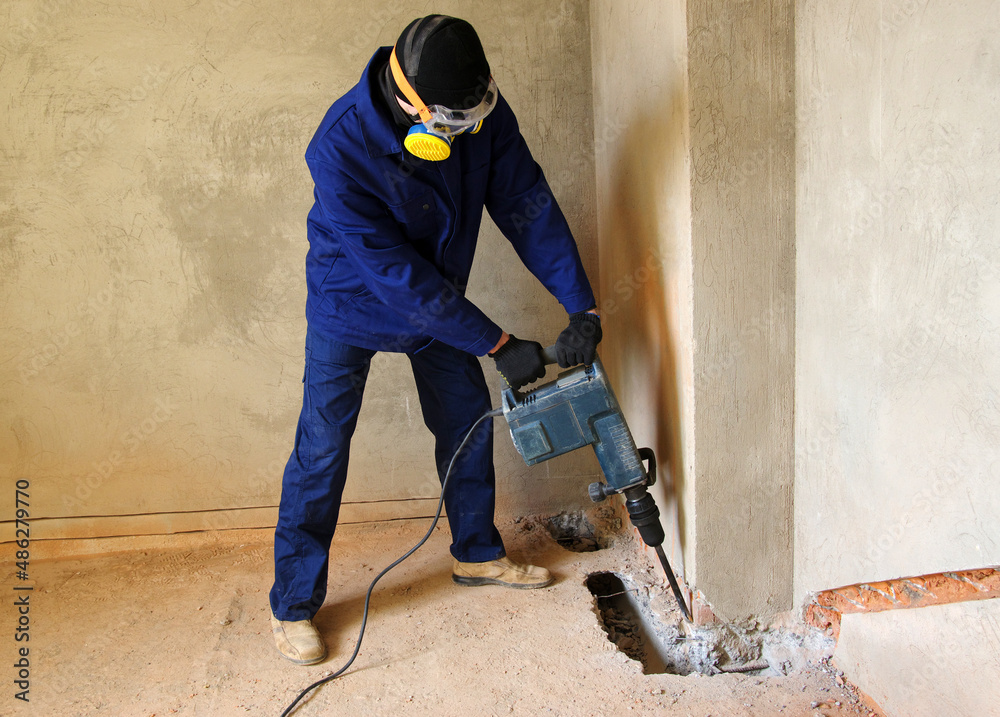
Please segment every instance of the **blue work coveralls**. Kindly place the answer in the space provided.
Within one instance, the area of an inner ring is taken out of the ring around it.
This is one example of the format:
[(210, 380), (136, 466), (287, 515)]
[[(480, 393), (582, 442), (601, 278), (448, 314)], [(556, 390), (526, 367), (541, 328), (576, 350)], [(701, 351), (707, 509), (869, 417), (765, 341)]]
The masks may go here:
[[(456, 137), (448, 160), (423, 162), (403, 150), (406, 130), (395, 123), (381, 96), (378, 73), (388, 60), (390, 47), (376, 51), (359, 82), (331, 106), (305, 153), (315, 185), (315, 202), (308, 217), (306, 360), (303, 403), (292, 452), (285, 470), (275, 538), (275, 582), (269, 595), (272, 609), (279, 620), (310, 620), (325, 600), (329, 552), (346, 478), (350, 444), (360, 408), (371, 357), (377, 351), (403, 352), (410, 357), (425, 422), (436, 438), (435, 457), (441, 479), (455, 449), (478, 418), (490, 409), (490, 397), (478, 358), (498, 343), (503, 330), (463, 295), (472, 266), (484, 206), (526, 266), (570, 313), (588, 310), (596, 303), (571, 232), (520, 132), (514, 114), (502, 96), (479, 132)], [(491, 420), (486, 420), (458, 459), (444, 500), (453, 538), (451, 553), (462, 562), (489, 561), (506, 554), (493, 521), (495, 495)]]

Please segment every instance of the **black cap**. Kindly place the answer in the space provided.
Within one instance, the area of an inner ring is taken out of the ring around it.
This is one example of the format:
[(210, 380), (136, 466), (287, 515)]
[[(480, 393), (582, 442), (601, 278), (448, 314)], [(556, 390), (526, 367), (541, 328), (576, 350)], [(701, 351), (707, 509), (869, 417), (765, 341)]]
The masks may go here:
[(412, 21), (400, 36), (396, 44), (397, 57), (408, 81), (426, 105), (440, 105), (453, 109), (469, 109), (480, 103), (487, 89), (491, 72), (478, 36), (471, 24), (463, 20), (443, 15), (431, 15)]

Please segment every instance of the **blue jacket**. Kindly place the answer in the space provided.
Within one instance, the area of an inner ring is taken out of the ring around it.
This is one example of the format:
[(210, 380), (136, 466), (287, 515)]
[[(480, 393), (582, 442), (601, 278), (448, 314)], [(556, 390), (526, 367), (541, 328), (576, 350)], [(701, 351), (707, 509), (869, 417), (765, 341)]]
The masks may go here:
[(502, 96), (478, 133), (456, 137), (448, 160), (425, 163), (402, 149), (406, 130), (396, 125), (380, 97), (377, 71), (387, 61), (390, 47), (376, 51), (358, 83), (331, 106), (308, 147), (305, 157), (315, 183), (315, 202), (308, 216), (309, 251), (306, 262), (308, 293), (306, 315), (311, 327), (345, 343), (375, 350), (413, 352), (436, 340), (477, 355), (486, 354), (499, 340), (503, 331), (464, 295), (472, 265), (484, 206), (522, 261), (570, 313), (587, 310), (596, 303), (568, 225), (520, 133), (515, 116)]

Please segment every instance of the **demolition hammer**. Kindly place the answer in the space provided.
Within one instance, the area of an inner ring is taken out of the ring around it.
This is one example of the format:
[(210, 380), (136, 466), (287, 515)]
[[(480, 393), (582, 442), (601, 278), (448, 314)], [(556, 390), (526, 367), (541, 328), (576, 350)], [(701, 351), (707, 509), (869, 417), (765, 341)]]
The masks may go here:
[[(630, 520), (646, 544), (654, 548), (665, 572), (673, 593), (685, 617), (690, 621), (691, 615), (662, 546), (665, 536), (655, 501), (646, 489), (656, 481), (656, 461), (653, 449), (637, 448), (600, 359), (595, 357), (594, 364), (577, 366), (563, 372), (554, 380), (524, 392), (508, 388), (502, 392), (502, 412), (508, 423), (514, 445), (529, 466), (592, 444), (606, 481), (593, 483), (588, 487), (591, 500), (598, 503), (615, 494), (623, 494)], [(543, 350), (545, 365), (556, 364), (555, 346)]]

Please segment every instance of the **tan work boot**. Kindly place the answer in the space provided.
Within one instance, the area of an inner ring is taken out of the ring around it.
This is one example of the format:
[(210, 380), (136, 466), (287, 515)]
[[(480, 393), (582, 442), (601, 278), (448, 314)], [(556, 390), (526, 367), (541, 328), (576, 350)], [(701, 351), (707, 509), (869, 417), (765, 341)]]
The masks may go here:
[(531, 589), (545, 587), (554, 580), (548, 570), (537, 566), (516, 564), (506, 556), (496, 560), (477, 563), (464, 563), (454, 559), (453, 572), (453, 581), (458, 584), (468, 586), (476, 586), (493, 584), (522, 589)]
[(289, 621), (279, 621), (272, 612), (270, 616), (273, 633), (276, 645), (282, 655), (294, 663), (302, 665), (312, 665), (320, 662), (326, 657), (327, 651), (323, 639), (313, 624), (311, 620)]

